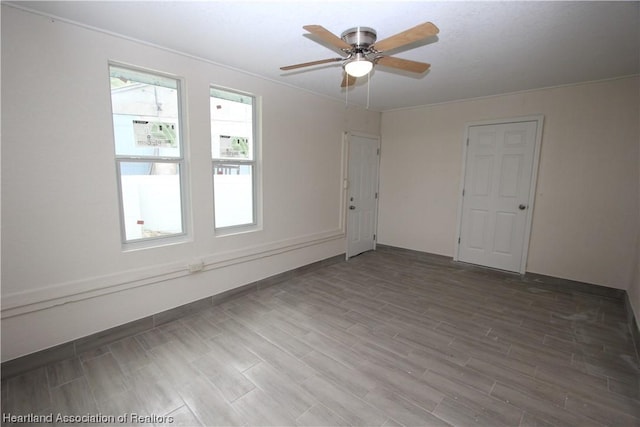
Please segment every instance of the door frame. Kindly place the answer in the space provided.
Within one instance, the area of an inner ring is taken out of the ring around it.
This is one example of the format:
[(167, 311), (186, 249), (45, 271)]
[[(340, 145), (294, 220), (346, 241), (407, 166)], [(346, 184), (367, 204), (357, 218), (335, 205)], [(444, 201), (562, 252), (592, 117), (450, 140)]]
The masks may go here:
[(541, 145), (543, 132), (544, 116), (541, 114), (537, 115), (522, 116), (510, 118), (497, 119), (469, 122), (465, 123), (465, 131), (462, 143), (463, 148), (462, 153), (462, 170), (458, 196), (457, 221), (457, 225), (454, 243), (454, 252), (453, 261), (459, 261), (460, 238), (462, 229), (462, 211), (464, 198), (463, 193), (467, 170), (467, 158), (468, 144), (470, 128), (476, 126), (506, 124), (524, 122), (537, 122), (533, 160), (528, 205), (526, 216), (525, 234), (523, 244), (522, 253), (519, 266), (519, 274), (525, 275), (528, 256), (528, 252), (531, 234), (533, 214)]
[(374, 219), (374, 230), (376, 237), (373, 241), (373, 250), (375, 250), (377, 245), (377, 234), (379, 207), (379, 193), (380, 171), (381, 147), (381, 136), (357, 131), (348, 131), (343, 133), (343, 151), (344, 155), (343, 166), (343, 176), (342, 187), (343, 189), (341, 222), (345, 237), (345, 260), (349, 260), (349, 252), (348, 248), (349, 240), (348, 218), (349, 210), (349, 203), (348, 198), (350, 182), (349, 179), (349, 165), (351, 150), (351, 136), (373, 139), (377, 140), (377, 148), (379, 152), (376, 164), (377, 172), (377, 181), (375, 184), (376, 191), (378, 194), (376, 201), (376, 205)]

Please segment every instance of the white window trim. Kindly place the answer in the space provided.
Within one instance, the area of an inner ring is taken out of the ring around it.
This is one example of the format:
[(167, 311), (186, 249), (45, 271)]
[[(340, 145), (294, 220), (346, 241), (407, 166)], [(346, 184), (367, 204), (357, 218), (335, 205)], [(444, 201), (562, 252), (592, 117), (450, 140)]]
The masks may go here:
[[(123, 252), (180, 244), (191, 240), (188, 204), (187, 168), (188, 170), (187, 158), (186, 129), (184, 117), (185, 105), (185, 98), (183, 94), (185, 83), (184, 79), (178, 76), (167, 73), (147, 69), (132, 65), (109, 61), (108, 66), (109, 76), (111, 76), (111, 67), (116, 67), (128, 70), (170, 79), (176, 82), (180, 149), (180, 157), (142, 156), (129, 156), (116, 154), (115, 134), (112, 134), (117, 186), (120, 229), (120, 236)], [(180, 200), (180, 208), (182, 224), (182, 232), (169, 235), (127, 240), (120, 168), (120, 164), (127, 161), (134, 162), (175, 163), (179, 164)], [(111, 94), (109, 98), (111, 114), (113, 119), (113, 108)]]
[(214, 184), (215, 176), (213, 172), (217, 164), (243, 164), (253, 166), (252, 176), (253, 212), (252, 211), (253, 222), (249, 223), (229, 226), (219, 227), (215, 226), (215, 194), (213, 198), (213, 210), (214, 236), (219, 237), (230, 236), (258, 231), (262, 230), (262, 176), (261, 172), (262, 162), (261, 141), (262, 143), (261, 122), (261, 98), (254, 94), (226, 87), (215, 85), (210, 85), (210, 89), (219, 90), (223, 91), (251, 97), (253, 101), (252, 118), (253, 148), (253, 160), (233, 159), (214, 159), (211, 152), (212, 191)]

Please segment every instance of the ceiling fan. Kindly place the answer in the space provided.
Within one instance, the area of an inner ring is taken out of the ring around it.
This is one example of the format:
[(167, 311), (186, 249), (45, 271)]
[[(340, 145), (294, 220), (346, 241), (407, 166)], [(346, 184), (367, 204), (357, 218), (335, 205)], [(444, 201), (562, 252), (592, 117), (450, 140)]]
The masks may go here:
[(438, 34), (439, 30), (432, 22), (426, 22), (380, 41), (376, 42), (377, 34), (374, 29), (367, 27), (356, 27), (346, 30), (339, 37), (319, 25), (309, 25), (302, 27), (321, 40), (341, 50), (343, 57), (325, 59), (281, 67), (280, 69), (286, 71), (304, 67), (342, 61), (344, 72), (341, 88), (354, 85), (357, 77), (365, 76), (372, 70), (375, 64), (379, 64), (385, 66), (415, 73), (423, 73), (429, 68), (431, 64), (383, 55), (383, 53)]

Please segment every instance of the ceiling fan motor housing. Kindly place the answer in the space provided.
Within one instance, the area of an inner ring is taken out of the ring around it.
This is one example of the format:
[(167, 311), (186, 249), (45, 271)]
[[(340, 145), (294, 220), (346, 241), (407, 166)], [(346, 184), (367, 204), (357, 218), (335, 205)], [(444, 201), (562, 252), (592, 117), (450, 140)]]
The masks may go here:
[(354, 46), (358, 49), (366, 49), (370, 46), (375, 42), (377, 38), (377, 34), (375, 30), (371, 28), (367, 27), (355, 27), (349, 29), (345, 31), (341, 34), (341, 38), (347, 43)]

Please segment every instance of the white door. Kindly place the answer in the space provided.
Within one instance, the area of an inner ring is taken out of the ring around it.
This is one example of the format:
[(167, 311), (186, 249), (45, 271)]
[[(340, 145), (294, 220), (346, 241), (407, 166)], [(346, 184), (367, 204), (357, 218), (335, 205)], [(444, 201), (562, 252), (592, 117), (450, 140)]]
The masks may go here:
[(347, 205), (347, 258), (375, 249), (375, 238), (377, 219), (377, 215), (379, 152), (379, 138), (362, 136), (350, 134), (348, 142), (349, 146), (348, 170)]
[(457, 259), (466, 262), (509, 271), (524, 273), (531, 217), (531, 206), (534, 192), (533, 187), (537, 157), (541, 118), (535, 120), (506, 123), (469, 126), (466, 152), (465, 171)]

